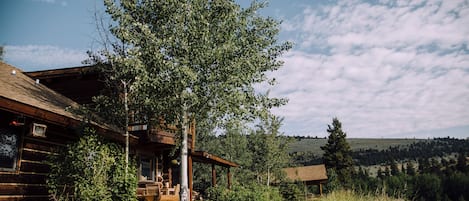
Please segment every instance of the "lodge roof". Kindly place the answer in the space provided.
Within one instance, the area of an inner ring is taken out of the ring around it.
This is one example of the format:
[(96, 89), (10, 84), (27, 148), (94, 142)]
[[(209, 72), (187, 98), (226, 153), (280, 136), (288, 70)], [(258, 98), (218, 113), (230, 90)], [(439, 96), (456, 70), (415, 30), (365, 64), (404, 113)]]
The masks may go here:
[[(0, 109), (24, 115), (47, 122), (63, 126), (78, 126), (84, 118), (67, 110), (67, 108), (77, 108), (80, 106), (76, 102), (45, 86), (39, 82), (39, 83), (29, 77), (20, 69), (0, 61)], [(122, 135), (115, 135), (123, 132), (118, 128), (105, 124), (99, 124), (95, 122), (91, 122), (98, 131), (104, 135), (117, 140), (122, 141)], [(136, 139), (131, 139), (131, 141), (136, 141)]]
[(324, 181), (328, 179), (325, 166), (326, 165), (323, 164), (319, 165), (315, 165), (309, 166), (297, 167), (285, 168), (283, 169), (286, 174), (288, 179), (295, 181), (302, 181), (306, 182), (313, 181)]
[(45, 70), (37, 71), (25, 72), (25, 74), (33, 78), (44, 79), (60, 77), (73, 76), (78, 76), (84, 74), (90, 73), (94, 73), (98, 72), (96, 66), (77, 66), (79, 67), (74, 67), (64, 68)]
[(13, 66), (0, 62), (0, 81), (1, 85), (0, 96), (1, 98), (20, 103), (39, 109), (51, 112), (73, 120), (80, 120), (80, 117), (66, 110), (65, 108), (70, 107), (77, 108), (78, 104), (66, 97), (54, 91), (39, 83), (37, 83), (32, 79), (24, 74), (22, 70)]

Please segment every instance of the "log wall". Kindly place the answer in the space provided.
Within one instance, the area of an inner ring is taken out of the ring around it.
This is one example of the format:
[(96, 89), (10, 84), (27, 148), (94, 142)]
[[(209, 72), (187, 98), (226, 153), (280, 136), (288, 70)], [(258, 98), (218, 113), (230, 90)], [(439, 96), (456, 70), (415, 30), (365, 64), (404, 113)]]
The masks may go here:
[(67, 129), (62, 127), (51, 125), (49, 124), (46, 131), (46, 137), (35, 137), (30, 134), (30, 123), (26, 123), (24, 131), (21, 135), (19, 147), (17, 167), (11, 171), (0, 171), (0, 201), (21, 200), (35, 200), (33, 201), (49, 200), (48, 191), (46, 185), (46, 181), (47, 175), (50, 169), (46, 162), (49, 155), (56, 154), (59, 147), (64, 147), (65, 144), (77, 138), (75, 134)]

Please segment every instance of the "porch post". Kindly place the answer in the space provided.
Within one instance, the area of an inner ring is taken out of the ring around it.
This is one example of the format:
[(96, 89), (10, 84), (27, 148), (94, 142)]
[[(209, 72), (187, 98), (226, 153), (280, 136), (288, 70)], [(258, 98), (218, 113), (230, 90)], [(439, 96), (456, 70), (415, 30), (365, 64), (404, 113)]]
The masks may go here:
[(215, 187), (216, 187), (216, 171), (215, 164), (212, 164), (212, 186)]
[(228, 189), (231, 189), (231, 176), (230, 169), (228, 166), (227, 171), (227, 185)]
[(193, 186), (193, 166), (192, 155), (189, 155), (188, 158), (188, 168), (189, 174), (188, 172), (189, 179), (188, 177), (189, 181), (189, 200), (192, 200)]
[(321, 188), (323, 188), (322, 183), (319, 183), (320, 196), (322, 197), (323, 193), (323, 189)]

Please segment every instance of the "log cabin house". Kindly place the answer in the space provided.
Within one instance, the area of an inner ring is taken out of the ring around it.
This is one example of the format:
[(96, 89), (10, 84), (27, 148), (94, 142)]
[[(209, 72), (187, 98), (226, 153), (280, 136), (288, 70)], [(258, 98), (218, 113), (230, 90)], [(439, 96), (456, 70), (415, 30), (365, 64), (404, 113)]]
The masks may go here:
[[(76, 128), (82, 124), (82, 117), (67, 111), (66, 107), (76, 107), (80, 104), (90, 103), (93, 96), (98, 95), (104, 84), (100, 82), (99, 75), (93, 66), (49, 70), (25, 73), (13, 66), (0, 62), (0, 201), (7, 200), (50, 200), (45, 183), (49, 168), (45, 162), (48, 155), (55, 154), (58, 148), (78, 139)], [(129, 126), (130, 136), (130, 153), (137, 158), (138, 180), (137, 196), (142, 200), (179, 200), (179, 168), (174, 157), (170, 157), (170, 151), (175, 145), (175, 126), (136, 124)], [(188, 142), (190, 146), (189, 157), (189, 187), (192, 196), (192, 162), (199, 162), (212, 164), (212, 183), (216, 184), (215, 164), (228, 169), (239, 165), (203, 151), (195, 151), (195, 124), (192, 122)], [(123, 144), (125, 140), (122, 129), (108, 125), (91, 122), (97, 133), (113, 141)], [(230, 186), (230, 174), (228, 170), (228, 184)]]

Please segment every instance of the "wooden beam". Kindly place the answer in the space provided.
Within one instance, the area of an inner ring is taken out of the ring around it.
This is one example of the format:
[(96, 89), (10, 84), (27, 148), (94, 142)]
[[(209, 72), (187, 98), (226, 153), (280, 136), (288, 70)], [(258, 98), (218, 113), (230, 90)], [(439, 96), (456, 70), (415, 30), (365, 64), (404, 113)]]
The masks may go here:
[(230, 169), (228, 166), (227, 171), (227, 188), (230, 189), (231, 189), (231, 176)]
[(323, 188), (322, 183), (319, 183), (319, 189), (321, 198), (323, 195)]
[(189, 196), (190, 194), (189, 200), (192, 200), (193, 190), (193, 168), (192, 157), (190, 154), (188, 157), (188, 173), (189, 179), (188, 177), (189, 189)]
[(215, 164), (212, 164), (212, 187), (216, 187), (216, 168)]

